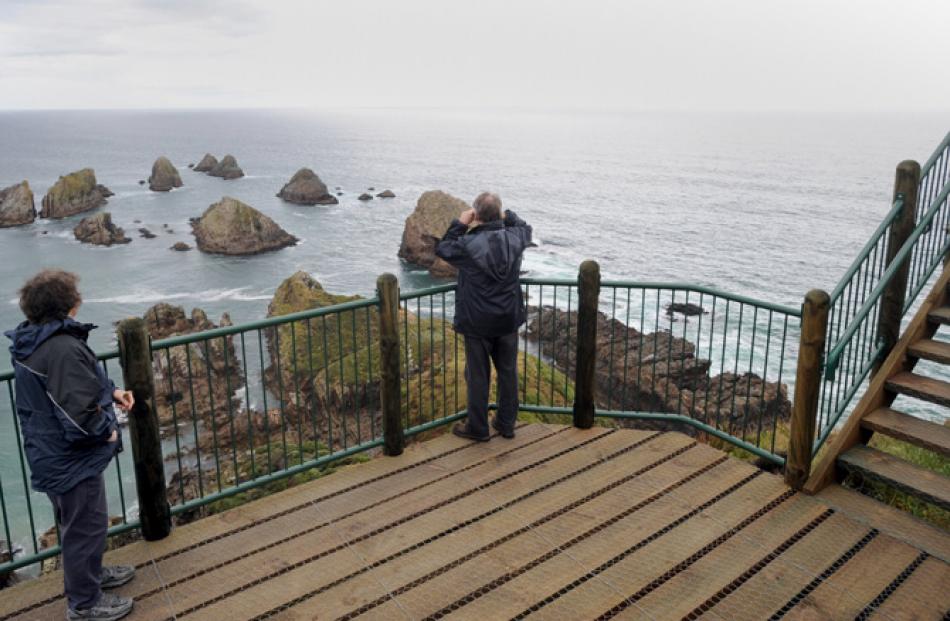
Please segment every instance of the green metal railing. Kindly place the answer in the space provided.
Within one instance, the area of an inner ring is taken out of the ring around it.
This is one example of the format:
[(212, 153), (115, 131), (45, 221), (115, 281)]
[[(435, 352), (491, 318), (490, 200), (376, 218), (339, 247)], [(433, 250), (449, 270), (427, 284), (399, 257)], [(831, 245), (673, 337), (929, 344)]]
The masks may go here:
[(893, 224), (906, 207), (904, 195), (898, 195), (890, 210), (832, 293), (825, 353), (825, 376), (819, 401), (817, 432), (813, 452), (817, 452), (840, 422), (844, 420), (864, 388), (875, 365), (881, 361), (889, 346), (880, 336), (878, 326), (884, 294), (903, 266), (909, 270), (902, 314), (906, 313), (914, 306), (946, 254), (950, 240), (947, 229), (950, 213), (947, 202), (950, 189), (950, 132), (942, 142), (921, 169), (914, 212), (914, 229), (900, 247), (889, 264), (886, 259)]

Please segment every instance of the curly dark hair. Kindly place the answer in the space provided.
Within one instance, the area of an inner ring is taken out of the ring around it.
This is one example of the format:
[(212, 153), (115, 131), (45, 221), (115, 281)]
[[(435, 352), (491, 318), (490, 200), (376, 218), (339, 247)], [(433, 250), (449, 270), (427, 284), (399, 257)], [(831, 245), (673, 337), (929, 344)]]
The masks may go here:
[(30, 323), (36, 324), (65, 319), (71, 309), (81, 303), (82, 299), (77, 287), (79, 279), (78, 275), (66, 271), (54, 269), (47, 269), (40, 272), (27, 281), (19, 291), (20, 299), (18, 304)]

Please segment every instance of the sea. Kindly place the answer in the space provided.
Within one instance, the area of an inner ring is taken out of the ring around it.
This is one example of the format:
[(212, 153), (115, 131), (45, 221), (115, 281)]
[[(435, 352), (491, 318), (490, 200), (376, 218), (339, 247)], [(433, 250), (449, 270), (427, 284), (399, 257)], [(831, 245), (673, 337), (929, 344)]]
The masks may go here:
[[(527, 253), (524, 266), (530, 276), (573, 277), (583, 259), (597, 259), (605, 278), (695, 283), (795, 307), (810, 288), (832, 289), (890, 207), (895, 166), (904, 159), (926, 160), (950, 128), (950, 112), (743, 112), (415, 109), (368, 109), (270, 110), (0, 111), (0, 188), (28, 179), (38, 203), (59, 176), (88, 166), (115, 194), (103, 208), (134, 241), (107, 249), (80, 244), (71, 232), (82, 216), (0, 230), (0, 327), (11, 328), (22, 320), (16, 291), (30, 275), (47, 266), (78, 272), (84, 301), (79, 318), (102, 326), (91, 337), (96, 350), (114, 348), (113, 323), (163, 301), (205, 310), (214, 321), (225, 311), (238, 323), (263, 318), (277, 285), (298, 270), (309, 272), (332, 293), (372, 295), (378, 274), (395, 273), (404, 291), (440, 283), (397, 257), (405, 220), (423, 192), (437, 188), (469, 201), (488, 189), (533, 226), (538, 246)], [(257, 256), (230, 257), (169, 250), (179, 240), (194, 245), (189, 221), (226, 195), (259, 209), (301, 240), (297, 246)], [(276, 194), (299, 167), (311, 167), (339, 197), (339, 205), (306, 207), (284, 203)], [(247, 176), (229, 182), (188, 170), (206, 153), (234, 155)], [(151, 192), (145, 184), (155, 158), (165, 155), (179, 168), (185, 187), (166, 193)], [(394, 191), (395, 199), (356, 200), (367, 189)], [(0, 455), (0, 473), (13, 472), (17, 457), (6, 449)], [(946, 415), (923, 408), (918, 415), (939, 419)], [(140, 238), (138, 228), (148, 228), (156, 238)]]

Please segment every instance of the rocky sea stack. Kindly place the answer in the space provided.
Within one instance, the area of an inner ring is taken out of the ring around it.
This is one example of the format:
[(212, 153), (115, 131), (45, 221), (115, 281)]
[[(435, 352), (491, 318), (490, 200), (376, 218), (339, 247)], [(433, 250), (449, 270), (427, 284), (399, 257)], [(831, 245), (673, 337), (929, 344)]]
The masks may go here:
[(167, 157), (162, 156), (157, 159), (153, 165), (151, 175), (148, 180), (149, 184), (149, 189), (153, 191), (166, 192), (176, 188), (182, 187), (183, 184), (178, 171)]
[(409, 262), (428, 268), (432, 276), (449, 277), (456, 275), (456, 269), (435, 255), (435, 248), (438, 241), (445, 233), (453, 219), (457, 218), (470, 207), (466, 202), (441, 191), (428, 191), (421, 195), (415, 209), (406, 221), (398, 256)]
[(0, 228), (9, 227), (32, 223), (36, 217), (36, 213), (33, 193), (27, 181), (22, 181), (21, 183), (0, 190)]
[(94, 171), (90, 167), (61, 177), (50, 189), (42, 201), (41, 217), (58, 219), (94, 209), (106, 203), (106, 197), (114, 195), (111, 191), (97, 183)]
[(198, 248), (203, 252), (231, 255), (250, 255), (275, 250), (296, 244), (298, 239), (284, 230), (271, 219), (255, 209), (236, 199), (224, 196), (221, 201), (211, 205), (200, 218), (193, 221), (192, 225)]
[(328, 188), (310, 168), (300, 168), (293, 176), (287, 184), (283, 186), (277, 196), (288, 202), (303, 205), (332, 204), (338, 204), (338, 200), (328, 192)]
[(131, 239), (125, 236), (123, 229), (114, 225), (111, 219), (111, 213), (103, 212), (83, 219), (73, 230), (76, 239), (83, 243), (105, 246), (130, 243)]
[(214, 156), (207, 152), (197, 165), (193, 166), (193, 170), (199, 172), (209, 172), (215, 168), (218, 164), (218, 160)]
[(211, 176), (218, 177), (228, 180), (236, 179), (244, 176), (244, 172), (239, 166), (234, 156), (230, 155), (225, 155), (223, 159), (212, 169), (207, 173)]

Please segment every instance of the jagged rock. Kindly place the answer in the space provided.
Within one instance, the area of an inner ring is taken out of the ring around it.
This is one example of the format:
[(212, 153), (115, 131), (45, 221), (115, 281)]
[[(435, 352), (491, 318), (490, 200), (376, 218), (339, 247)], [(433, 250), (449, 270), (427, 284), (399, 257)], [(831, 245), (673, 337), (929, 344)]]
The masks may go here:
[(709, 313), (701, 306), (690, 303), (671, 303), (666, 305), (665, 309), (667, 315), (671, 317), (676, 313), (682, 314), (687, 317), (700, 315)]
[(111, 213), (103, 212), (83, 219), (74, 229), (75, 238), (83, 243), (107, 246), (130, 243), (131, 239), (125, 236), (123, 229), (114, 225), (111, 219)]
[(454, 276), (457, 270), (435, 255), (435, 246), (445, 233), (453, 219), (457, 218), (470, 207), (466, 202), (441, 191), (428, 191), (421, 195), (414, 211), (406, 220), (401, 244), (397, 255), (409, 262), (428, 268), (432, 275), (444, 277)]
[(178, 241), (169, 249), (181, 252), (190, 250), (193, 248), (185, 242)]
[(154, 162), (151, 175), (148, 180), (150, 190), (164, 192), (169, 191), (174, 188), (182, 187), (183, 184), (178, 171), (167, 157), (161, 156)]
[(277, 196), (288, 202), (303, 205), (330, 204), (337, 204), (338, 200), (328, 192), (327, 187), (310, 168), (300, 168), (293, 176), (288, 183), (284, 185)]
[(395, 198), (396, 195), (390, 190), (387, 189), (380, 193), (376, 195), (379, 198)]
[(225, 155), (223, 159), (211, 170), (207, 173), (211, 176), (218, 177), (228, 180), (236, 179), (244, 176), (244, 172), (239, 166), (234, 156), (230, 155)]
[(139, 228), (138, 231), (141, 237), (147, 239), (152, 239), (158, 237), (147, 228)]
[(362, 193), (358, 198), (358, 200), (362, 201), (366, 201), (373, 200), (373, 196), (371, 194), (367, 193)]
[(199, 219), (192, 221), (193, 232), (196, 238), (198, 248), (205, 252), (232, 255), (242, 255), (255, 254), (275, 250), (296, 244), (298, 239), (284, 230), (271, 219), (255, 209), (234, 198), (224, 196), (221, 201), (210, 206)]
[(98, 184), (93, 169), (87, 168), (61, 177), (50, 189), (42, 201), (41, 218), (62, 218), (94, 209), (106, 203), (106, 198), (114, 194), (103, 186)]
[(198, 164), (193, 166), (193, 170), (199, 172), (209, 172), (215, 168), (218, 164), (218, 160), (213, 155), (206, 153), (204, 157), (200, 160)]
[[(741, 432), (748, 421), (762, 421), (763, 427), (776, 419), (787, 420), (792, 412), (786, 385), (766, 382), (752, 373), (738, 376), (729, 372), (710, 378), (710, 361), (697, 357), (695, 345), (666, 331), (644, 334), (598, 311), (595, 376), (597, 387), (597, 407), (610, 410), (681, 413), (710, 424), (718, 421), (720, 428)], [(530, 309), (527, 330), (528, 339), (541, 342), (542, 351), (553, 360), (558, 370), (576, 369), (576, 349), (571, 335), (577, 335), (577, 314), (546, 306), (540, 314), (537, 308)], [(680, 425), (663, 421), (637, 421), (645, 427), (658, 429), (678, 429)], [(692, 434), (696, 431), (682, 427), (682, 431)]]
[[(160, 423), (165, 424), (190, 419), (194, 416), (208, 424), (229, 424), (229, 412), (238, 411), (239, 401), (235, 392), (245, 383), (240, 361), (236, 353), (233, 337), (229, 336), (154, 351), (153, 366), (155, 373), (156, 401)], [(220, 326), (231, 325), (230, 317), (225, 313), (217, 326), (210, 320), (202, 309), (194, 308), (189, 318), (182, 307), (160, 302), (147, 310), (143, 318), (152, 339), (161, 339), (173, 336), (210, 330)]]
[(146, 184), (146, 180), (139, 180), (138, 183), (140, 185), (144, 185)]
[(195, 165), (194, 163), (190, 163), (186, 166), (190, 169), (192, 169), (196, 166)]
[(337, 192), (337, 196), (342, 196), (343, 194), (343, 192)]
[(20, 183), (0, 190), (0, 228), (32, 223), (36, 217), (36, 213), (33, 193), (27, 181), (24, 180)]
[(370, 192), (375, 191), (375, 187), (370, 187), (366, 189)]

